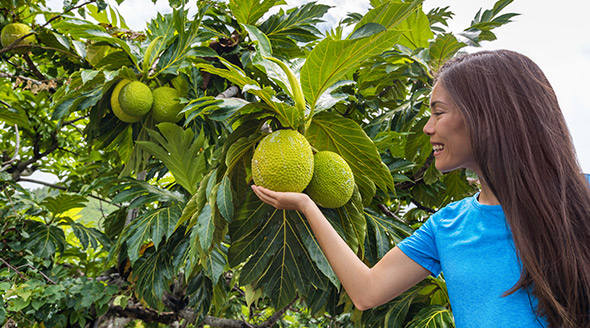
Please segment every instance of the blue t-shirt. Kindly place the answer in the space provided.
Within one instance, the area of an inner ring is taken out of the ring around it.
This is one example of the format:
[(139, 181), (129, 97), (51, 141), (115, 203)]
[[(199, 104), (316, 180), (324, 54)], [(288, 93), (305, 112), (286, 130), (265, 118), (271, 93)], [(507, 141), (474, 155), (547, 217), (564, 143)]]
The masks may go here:
[(456, 326), (460, 328), (472, 327), (476, 328), (497, 327), (507, 328), (546, 327), (546, 321), (542, 318), (537, 318), (533, 310), (537, 301), (524, 290), (520, 289), (514, 293), (504, 297), (502, 295), (514, 286), (520, 277), (521, 267), (501, 205), (483, 205), (479, 203), (476, 195), (448, 205), (433, 215), (411, 236), (405, 239), (397, 245), (406, 255), (436, 276), (443, 272), (446, 282)]

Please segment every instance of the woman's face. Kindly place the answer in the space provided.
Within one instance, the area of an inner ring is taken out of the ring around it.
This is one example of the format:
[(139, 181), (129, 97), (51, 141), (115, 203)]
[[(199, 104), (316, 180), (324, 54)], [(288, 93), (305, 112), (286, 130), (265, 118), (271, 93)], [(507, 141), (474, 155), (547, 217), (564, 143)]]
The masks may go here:
[(473, 156), (471, 144), (469, 136), (463, 115), (445, 90), (441, 83), (436, 83), (432, 91), (430, 104), (431, 110), (431, 116), (427, 123), (423, 129), (424, 133), (428, 135), (434, 151), (435, 161), (435, 165), (438, 170), (445, 172), (460, 168), (467, 168), (479, 173), (478, 166)]

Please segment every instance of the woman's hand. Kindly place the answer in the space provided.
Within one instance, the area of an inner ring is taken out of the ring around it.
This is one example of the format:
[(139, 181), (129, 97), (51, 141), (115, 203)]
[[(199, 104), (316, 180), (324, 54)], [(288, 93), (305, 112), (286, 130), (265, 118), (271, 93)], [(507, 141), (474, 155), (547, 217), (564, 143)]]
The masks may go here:
[(270, 190), (260, 186), (252, 185), (251, 187), (257, 196), (264, 202), (278, 209), (293, 210), (304, 212), (305, 207), (314, 204), (307, 194), (302, 193), (288, 192), (278, 192)]

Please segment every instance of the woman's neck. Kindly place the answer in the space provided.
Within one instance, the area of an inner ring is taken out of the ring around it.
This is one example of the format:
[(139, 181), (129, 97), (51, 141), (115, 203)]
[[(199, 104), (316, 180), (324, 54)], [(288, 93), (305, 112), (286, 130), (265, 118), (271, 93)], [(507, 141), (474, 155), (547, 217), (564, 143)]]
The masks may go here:
[(499, 201), (483, 179), (480, 179), (481, 187), (481, 191), (478, 198), (479, 203), (485, 205), (500, 205)]

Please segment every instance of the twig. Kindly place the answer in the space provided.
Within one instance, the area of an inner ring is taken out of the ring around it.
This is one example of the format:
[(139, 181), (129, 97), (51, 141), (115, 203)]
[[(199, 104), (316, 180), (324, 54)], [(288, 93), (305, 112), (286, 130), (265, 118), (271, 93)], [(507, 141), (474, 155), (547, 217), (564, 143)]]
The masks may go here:
[(34, 270), (45, 278), (46, 280), (54, 285), (57, 285), (57, 283), (55, 282), (46, 275), (41, 271), (30, 264), (27, 264), (27, 266)]
[(5, 77), (12, 78), (21, 79), (26, 81), (30, 81), (30, 82), (38, 85), (42, 85), (43, 83), (43, 82), (30, 78), (22, 76), (13, 75), (9, 73), (1, 72), (0, 73), (0, 77), (7, 78)]
[(63, 124), (64, 125), (70, 125), (78, 121), (89, 117), (90, 115), (91, 114), (86, 114), (88, 115), (85, 115), (81, 117), (68, 121), (64, 121)]
[(411, 179), (413, 181), (405, 181), (401, 183), (400, 183), (396, 186), (401, 189), (408, 189), (414, 186), (423, 179), (423, 176), (425, 172), (430, 166), (434, 160), (434, 156), (432, 151), (424, 163), (424, 164), (413, 176)]
[(11, 265), (6, 261), (2, 258), (0, 256), (0, 261), (4, 263), (9, 269), (11, 269), (17, 273), (22, 279), (27, 280), (28, 280), (26, 276), (25, 276), (17, 269)]
[(378, 208), (388, 217), (394, 218), (395, 219), (405, 224), (407, 224), (407, 222), (402, 218), (397, 215), (391, 211), (383, 204), (378, 204)]
[(412, 204), (413, 204), (418, 208), (429, 213), (434, 213), (437, 211), (433, 209), (425, 206), (416, 201), (415, 199), (411, 198), (410, 197)]
[(50, 19), (44, 24), (39, 27), (44, 27), (51, 23), (51, 22), (69, 12), (80, 8), (91, 3), (93, 3), (97, 1), (95, 0), (91, 0), (86, 2), (68, 9), (62, 13), (53, 17)]
[(263, 323), (257, 326), (259, 328), (269, 328), (273, 326), (286, 312), (286, 311), (290, 309), (293, 304), (300, 298), (298, 296), (289, 303), (289, 304), (279, 311), (278, 311)]

